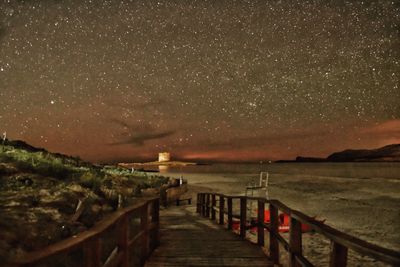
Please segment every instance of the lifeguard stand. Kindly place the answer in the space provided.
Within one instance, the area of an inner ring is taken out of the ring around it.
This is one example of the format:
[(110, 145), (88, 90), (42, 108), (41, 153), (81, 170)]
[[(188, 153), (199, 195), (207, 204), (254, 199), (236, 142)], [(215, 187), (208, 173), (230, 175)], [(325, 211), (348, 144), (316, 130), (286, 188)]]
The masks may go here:
[[(265, 196), (265, 198), (269, 200), (268, 187), (269, 177), (269, 173), (267, 172), (260, 172), (259, 180), (259, 184), (257, 185), (254, 180), (246, 188), (245, 195), (248, 196), (254, 196), (256, 192), (256, 197), (261, 197)], [(250, 201), (249, 206), (247, 210), (248, 210), (250, 216), (248, 217), (251, 217), (253, 201)]]
[(261, 197), (260, 192), (265, 191), (264, 194), (267, 199), (269, 199), (268, 191), (269, 173), (267, 172), (260, 172), (259, 183), (257, 186), (254, 181), (246, 187), (246, 190), (245, 195), (248, 196), (254, 196), (255, 190), (258, 194), (256, 195)]

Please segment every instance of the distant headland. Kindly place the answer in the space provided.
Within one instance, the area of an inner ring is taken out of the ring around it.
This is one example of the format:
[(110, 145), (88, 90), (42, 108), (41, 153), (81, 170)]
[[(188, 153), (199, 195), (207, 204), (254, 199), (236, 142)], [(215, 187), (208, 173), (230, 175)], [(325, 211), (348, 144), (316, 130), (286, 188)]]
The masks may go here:
[(400, 162), (400, 144), (392, 144), (380, 148), (367, 150), (367, 149), (356, 150), (352, 149), (345, 150), (340, 152), (336, 152), (330, 155), (326, 158), (306, 157), (299, 156), (294, 160), (280, 160), (275, 162), (280, 163), (303, 162)]

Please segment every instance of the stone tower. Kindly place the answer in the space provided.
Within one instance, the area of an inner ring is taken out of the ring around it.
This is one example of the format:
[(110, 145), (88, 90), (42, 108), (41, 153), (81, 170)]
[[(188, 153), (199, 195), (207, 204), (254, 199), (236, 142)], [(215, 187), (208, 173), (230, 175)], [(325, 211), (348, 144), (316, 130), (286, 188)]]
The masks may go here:
[(170, 161), (171, 157), (170, 158), (170, 153), (168, 152), (160, 152), (158, 157), (158, 161), (161, 162), (166, 162)]

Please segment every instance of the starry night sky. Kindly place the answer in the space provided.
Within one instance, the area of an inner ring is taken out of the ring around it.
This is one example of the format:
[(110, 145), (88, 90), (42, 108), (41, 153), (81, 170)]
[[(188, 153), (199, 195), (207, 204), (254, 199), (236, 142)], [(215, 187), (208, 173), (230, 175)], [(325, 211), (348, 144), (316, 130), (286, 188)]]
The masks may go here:
[(283, 1), (186, 0), (86, 1), (82, 0), (60, 1), (32, 1), (0, 0), (0, 132), (6, 131), (9, 138), (24, 140), (34, 145), (97, 162), (155, 159), (158, 151), (169, 150), (174, 158), (231, 161), (254, 161), (272, 159), (293, 158), (298, 155), (309, 156), (326, 156), (332, 152), (348, 148), (372, 148), (400, 142), (400, 1), (326, 1)]

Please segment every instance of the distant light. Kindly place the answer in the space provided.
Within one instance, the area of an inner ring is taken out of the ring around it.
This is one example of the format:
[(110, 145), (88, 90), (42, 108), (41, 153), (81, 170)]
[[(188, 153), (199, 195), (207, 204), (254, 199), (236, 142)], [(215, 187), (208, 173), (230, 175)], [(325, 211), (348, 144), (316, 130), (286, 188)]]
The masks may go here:
[(53, 105), (56, 103), (54, 102), (56, 101), (52, 100), (49, 102)]

